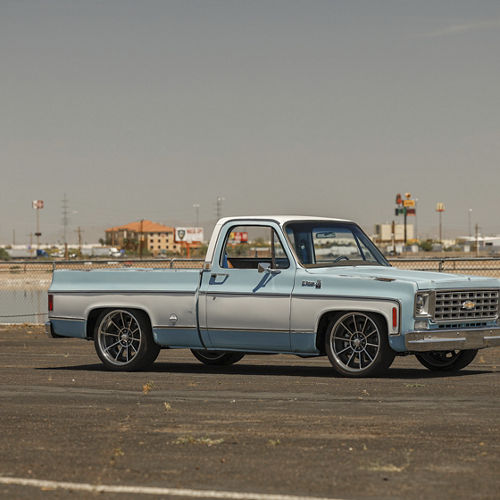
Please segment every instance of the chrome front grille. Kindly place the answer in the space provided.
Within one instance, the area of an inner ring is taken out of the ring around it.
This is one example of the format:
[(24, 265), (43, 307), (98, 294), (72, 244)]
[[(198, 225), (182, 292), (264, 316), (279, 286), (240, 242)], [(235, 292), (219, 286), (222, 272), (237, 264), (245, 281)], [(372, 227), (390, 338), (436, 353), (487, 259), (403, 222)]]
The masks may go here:
[(490, 319), (496, 318), (498, 314), (499, 290), (448, 290), (446, 291), (436, 291), (433, 317), (435, 322), (452, 321), (464, 321)]

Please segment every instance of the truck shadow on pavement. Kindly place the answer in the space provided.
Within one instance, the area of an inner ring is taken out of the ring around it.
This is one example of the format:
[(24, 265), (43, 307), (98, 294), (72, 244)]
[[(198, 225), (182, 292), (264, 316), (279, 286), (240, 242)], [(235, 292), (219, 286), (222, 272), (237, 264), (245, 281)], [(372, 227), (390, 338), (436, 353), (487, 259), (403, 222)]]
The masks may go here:
[[(244, 375), (253, 376), (281, 376), (301, 378), (311, 377), (316, 378), (345, 378), (338, 374), (330, 367), (286, 365), (261, 365), (240, 363), (236, 365), (212, 367), (194, 363), (164, 362), (157, 362), (148, 370), (142, 371), (142, 373), (181, 373), (193, 375), (233, 375), (240, 376)], [(392, 368), (382, 375), (364, 378), (391, 379), (421, 379), (465, 377), (495, 373), (495, 370), (481, 369), (467, 369), (456, 372), (432, 372), (424, 368)], [(79, 365), (37, 368), (37, 370), (52, 371), (62, 370), (73, 371), (94, 371), (116, 373), (105, 369), (102, 364)]]

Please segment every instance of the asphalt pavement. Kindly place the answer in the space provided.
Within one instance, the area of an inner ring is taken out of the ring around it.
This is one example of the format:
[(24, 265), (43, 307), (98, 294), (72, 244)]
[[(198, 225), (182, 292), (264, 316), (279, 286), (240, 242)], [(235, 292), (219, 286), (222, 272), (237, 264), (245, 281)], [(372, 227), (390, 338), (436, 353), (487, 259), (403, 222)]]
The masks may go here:
[(187, 350), (163, 350), (151, 371), (134, 373), (114, 373), (103, 370), (91, 342), (74, 339), (48, 339), (37, 326), (0, 327), (0, 498), (179, 498), (183, 497), (256, 499), (277, 495), (345, 499), (500, 498), (500, 348), (482, 350), (472, 365), (457, 374), (434, 374), (423, 367), (412, 356), (397, 358), (386, 376), (362, 380), (345, 379), (334, 374), (326, 358), (304, 359), (292, 356), (247, 356), (235, 366), (214, 368), (200, 364)]

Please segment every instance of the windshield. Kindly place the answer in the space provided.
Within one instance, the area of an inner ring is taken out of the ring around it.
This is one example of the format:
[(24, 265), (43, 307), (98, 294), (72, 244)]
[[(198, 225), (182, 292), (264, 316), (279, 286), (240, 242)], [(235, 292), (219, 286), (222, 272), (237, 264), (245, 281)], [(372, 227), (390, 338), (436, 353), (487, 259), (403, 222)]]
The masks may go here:
[(333, 222), (313, 221), (311, 222), (292, 222), (285, 225), (285, 233), (301, 264), (308, 267), (374, 265), (391, 266), (378, 249), (356, 224), (341, 222)]

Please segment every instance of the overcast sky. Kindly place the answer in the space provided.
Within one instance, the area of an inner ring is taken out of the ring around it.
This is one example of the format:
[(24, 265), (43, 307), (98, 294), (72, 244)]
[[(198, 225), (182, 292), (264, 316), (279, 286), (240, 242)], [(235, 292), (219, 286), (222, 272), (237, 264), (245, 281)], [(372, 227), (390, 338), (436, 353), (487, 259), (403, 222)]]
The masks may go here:
[(217, 195), (224, 197), (223, 215), (279, 213), (311, 214), (355, 219), (370, 233), (375, 223), (393, 220), (395, 193), (409, 191), (418, 199), (418, 231), (421, 236), (437, 236), (436, 202), (445, 202), (444, 237), (468, 233), (469, 209), (484, 233), (500, 234), (500, 1), (496, 0), (365, 0), (265, 0), (259, 1), (175, 0), (0, 0), (0, 243), (11, 243), (14, 228), (17, 243), (27, 242), (36, 225), (31, 200), (43, 198), (46, 207), (41, 211), (42, 241), (62, 239), (61, 204), (65, 192), (69, 200), (71, 240), (76, 240), (75, 227), (82, 226), (85, 241), (96, 241), (107, 227), (145, 218), (171, 225), (192, 225), (195, 221), (194, 203), (200, 204), (200, 223), (212, 229)]

